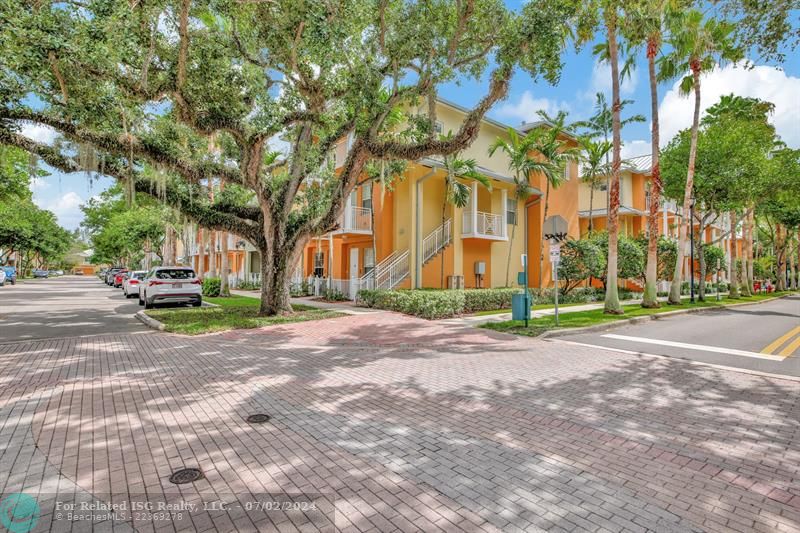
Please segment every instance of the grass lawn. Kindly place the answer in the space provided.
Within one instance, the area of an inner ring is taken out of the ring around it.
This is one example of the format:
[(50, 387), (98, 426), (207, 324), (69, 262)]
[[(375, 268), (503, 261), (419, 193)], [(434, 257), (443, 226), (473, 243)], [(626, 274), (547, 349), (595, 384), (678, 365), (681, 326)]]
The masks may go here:
[[(500, 309), (480, 311), (473, 314), (470, 316), (484, 316), (508, 313), (511, 313), (511, 308), (506, 308), (504, 309)], [(552, 304), (537, 304), (531, 307), (534, 311), (553, 308), (555, 306)], [(585, 303), (571, 303), (565, 304), (559, 303), (559, 308), (570, 307), (581, 305), (585, 305), (590, 304), (596, 302), (589, 302)]]
[(247, 329), (289, 323), (318, 320), (343, 316), (343, 313), (301, 305), (293, 305), (294, 314), (285, 316), (263, 317), (257, 316), (260, 299), (243, 296), (232, 296), (228, 298), (204, 298), (207, 302), (216, 304), (220, 307), (182, 308), (171, 308), (148, 310), (147, 315), (165, 324), (165, 331), (191, 335), (224, 331), (234, 329)]
[(724, 298), (718, 303), (714, 295), (705, 302), (698, 302), (691, 304), (686, 300), (680, 305), (668, 305), (663, 302), (661, 307), (656, 309), (646, 309), (637, 304), (623, 305), (624, 315), (605, 315), (602, 309), (567, 313), (560, 315), (558, 328), (552, 315), (530, 320), (528, 328), (524, 327), (524, 321), (508, 321), (483, 324), (480, 327), (513, 334), (529, 336), (537, 336), (549, 330), (556, 329), (585, 327), (612, 322), (623, 319), (662, 313), (681, 309), (719, 307), (732, 304), (748, 302), (755, 302), (776, 297), (790, 292), (761, 294), (745, 298), (732, 299)]

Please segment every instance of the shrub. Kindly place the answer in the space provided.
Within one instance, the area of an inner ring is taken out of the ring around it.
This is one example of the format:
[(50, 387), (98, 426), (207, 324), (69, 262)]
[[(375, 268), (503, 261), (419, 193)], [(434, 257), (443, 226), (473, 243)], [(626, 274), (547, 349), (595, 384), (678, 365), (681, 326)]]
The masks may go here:
[(596, 243), (589, 239), (582, 239), (578, 240), (569, 240), (561, 245), (561, 258), (558, 268), (559, 280), (565, 281), (561, 291), (564, 295), (568, 294), (589, 277), (603, 277), (606, 267), (606, 260), (604, 252)]
[(499, 309), (511, 308), (512, 296), (523, 291), (517, 288), (495, 288), (493, 289), (467, 289), (463, 291), (465, 300), (463, 313), (471, 313)]
[[(634, 279), (642, 277), (646, 261), (646, 256), (639, 245), (632, 239), (620, 234), (618, 237), (618, 279)], [(603, 256), (607, 258), (608, 250), (608, 234), (605, 230), (591, 234), (591, 241), (602, 250)], [(607, 272), (607, 265), (603, 269), (603, 276), (596, 276), (602, 281), (605, 287)]]
[(203, 296), (212, 297), (218, 297), (220, 294), (220, 289), (221, 283), (220, 278), (211, 277), (203, 278), (202, 285), (202, 292)]
[(463, 313), (465, 304), (465, 291), (461, 290), (361, 290), (358, 294), (357, 301), (359, 305), (400, 312), (419, 317), (429, 319), (447, 318)]
[(260, 290), (261, 288), (260, 282), (254, 282), (243, 280), (238, 283), (237, 289), (242, 290)]
[(322, 296), (324, 300), (333, 301), (344, 301), (349, 299), (340, 291), (341, 290), (329, 288), (324, 291)]

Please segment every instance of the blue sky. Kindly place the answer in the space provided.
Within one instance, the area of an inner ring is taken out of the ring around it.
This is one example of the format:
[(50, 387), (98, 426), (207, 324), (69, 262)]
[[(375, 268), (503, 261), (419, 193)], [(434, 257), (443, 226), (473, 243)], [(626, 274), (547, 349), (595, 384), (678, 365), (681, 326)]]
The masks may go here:
[[(569, 112), (569, 122), (584, 119), (592, 114), (596, 91), (610, 93), (610, 74), (607, 66), (599, 65), (591, 55), (591, 46), (586, 46), (581, 52), (570, 51), (565, 56), (562, 78), (556, 87), (544, 81), (534, 82), (526, 73), (518, 72), (513, 79), (507, 99), (496, 105), (488, 115), (511, 126), (537, 119), (536, 110), (543, 109), (550, 113), (563, 109)], [(705, 76), (702, 81), (704, 109), (717, 101), (721, 95), (730, 93), (761, 98), (776, 103), (776, 111), (772, 120), (785, 142), (795, 148), (800, 147), (800, 65), (800, 54), (790, 53), (780, 69), (756, 60), (754, 69), (727, 66)], [(61, 225), (69, 229), (76, 229), (82, 219), (80, 205), (110, 186), (112, 179), (89, 180), (84, 174), (65, 175), (50, 168), (52, 174), (34, 184), (34, 199), (39, 206), (55, 213)], [(649, 120), (645, 123), (633, 123), (623, 130), (623, 158), (648, 153), (650, 138), (650, 100), (645, 59), (641, 57), (631, 79), (622, 84), (623, 97), (635, 102), (626, 108), (626, 114), (642, 114)], [(692, 101), (679, 96), (676, 81), (659, 85), (661, 132), (662, 145), (681, 129), (691, 125)], [(460, 85), (452, 84), (442, 87), (440, 93), (444, 98), (466, 106), (473, 106), (484, 93), (487, 84), (470, 81)], [(52, 140), (52, 132), (42, 128), (26, 127), (25, 134), (44, 141)]]

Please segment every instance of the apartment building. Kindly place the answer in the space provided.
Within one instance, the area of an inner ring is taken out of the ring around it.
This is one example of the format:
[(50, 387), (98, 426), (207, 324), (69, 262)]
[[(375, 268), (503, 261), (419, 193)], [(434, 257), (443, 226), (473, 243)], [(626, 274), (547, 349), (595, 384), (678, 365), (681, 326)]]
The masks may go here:
[[(652, 159), (651, 155), (647, 154), (623, 160), (620, 173), (620, 192), (619, 225), (621, 234), (634, 238), (647, 233), (651, 196), (650, 192)], [(608, 205), (608, 176), (599, 177), (593, 191), (588, 183), (582, 182), (579, 187), (579, 206), (580, 236), (587, 236), (590, 228), (595, 231), (603, 230), (607, 227)], [(672, 239), (677, 239), (679, 225), (683, 219), (683, 208), (674, 201), (660, 198), (658, 233)], [(731, 235), (729, 233), (730, 221), (727, 213), (716, 217), (710, 217), (702, 235), (703, 242), (710, 243), (720, 247), (728, 254), (730, 250)], [(701, 238), (699, 223), (695, 220), (692, 225), (696, 240)], [(690, 250), (687, 242), (685, 270), (685, 276), (689, 273)], [(694, 272), (699, 273), (699, 265), (696, 260)], [(726, 272), (723, 279), (728, 277)]]
[[(491, 190), (476, 182), (462, 181), (472, 189), (468, 204), (464, 209), (445, 204), (445, 171), (442, 159), (431, 157), (409, 163), (402, 178), (393, 185), (392, 190), (383, 190), (380, 184), (370, 183), (355, 189), (348, 199), (337, 230), (313, 239), (305, 249), (301, 269), (303, 279), (314, 279), (351, 297), (361, 288), (483, 288), (516, 285), (517, 274), (521, 269), (525, 243), (524, 212), (528, 212), (528, 242), (530, 257), (530, 286), (539, 285), (539, 253), (544, 213), (544, 176), (531, 175), (529, 197), (524, 200), (515, 197), (514, 183), (506, 156), (498, 151), (490, 158), (489, 147), (499, 137), (507, 135), (508, 125), (484, 118), (477, 139), (458, 156), (476, 161), (479, 172), (491, 180)], [(577, 212), (578, 184), (577, 163), (571, 163), (566, 171), (566, 183), (550, 193), (548, 215), (560, 215), (569, 221), (569, 235), (577, 239), (579, 232)], [(439, 100), (437, 111), (437, 131), (457, 131), (468, 110), (451, 102)], [(543, 263), (542, 286), (551, 285), (551, 266), (546, 258)], [(347, 152), (347, 143), (343, 142), (336, 150), (337, 165), (343, 162)], [(530, 123), (516, 128), (523, 135), (535, 127), (548, 127), (543, 123)]]

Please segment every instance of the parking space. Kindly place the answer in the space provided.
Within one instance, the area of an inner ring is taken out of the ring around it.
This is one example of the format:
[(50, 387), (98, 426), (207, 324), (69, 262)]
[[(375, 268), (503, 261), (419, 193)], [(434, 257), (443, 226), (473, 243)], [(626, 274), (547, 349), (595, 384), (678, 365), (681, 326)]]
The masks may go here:
[(80, 276), (69, 275), (60, 277), (20, 281), (15, 285), (6, 285), (0, 289), (0, 342), (68, 337), (100, 334), (145, 331), (145, 327), (132, 316), (139, 308), (135, 299), (126, 299), (120, 290), (110, 288), (95, 276)]

